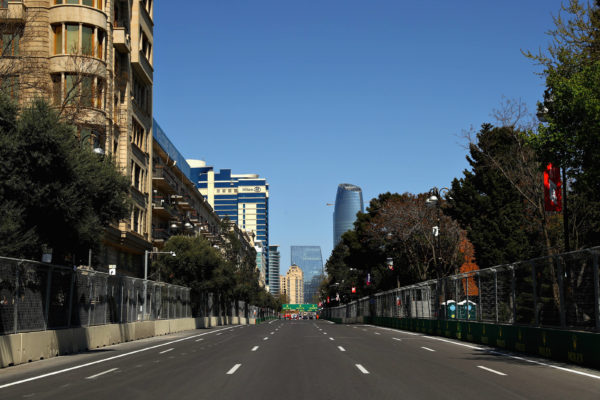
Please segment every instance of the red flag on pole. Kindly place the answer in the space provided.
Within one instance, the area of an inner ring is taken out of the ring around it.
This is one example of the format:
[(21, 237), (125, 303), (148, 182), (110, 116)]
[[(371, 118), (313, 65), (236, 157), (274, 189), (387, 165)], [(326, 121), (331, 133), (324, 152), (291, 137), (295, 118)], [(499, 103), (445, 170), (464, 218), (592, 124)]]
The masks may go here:
[(544, 189), (545, 211), (555, 211), (559, 212), (562, 211), (562, 204), (561, 187), (562, 185), (559, 167), (553, 167), (551, 163), (549, 163), (544, 172)]

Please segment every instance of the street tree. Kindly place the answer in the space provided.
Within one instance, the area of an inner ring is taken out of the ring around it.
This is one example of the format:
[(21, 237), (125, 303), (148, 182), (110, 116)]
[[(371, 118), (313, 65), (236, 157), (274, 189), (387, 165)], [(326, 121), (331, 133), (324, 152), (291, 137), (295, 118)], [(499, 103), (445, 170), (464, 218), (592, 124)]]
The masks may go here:
[(54, 262), (64, 262), (67, 257), (73, 264), (86, 260), (89, 249), (98, 250), (104, 228), (126, 217), (129, 211), (128, 198), (129, 181), (117, 170), (110, 158), (100, 156), (81, 144), (73, 127), (61, 121), (57, 113), (43, 100), (35, 100), (19, 112), (16, 105), (4, 95), (0, 94), (0, 212), (2, 216), (0, 220), (0, 253), (9, 256), (39, 259), (43, 246), (53, 248)]

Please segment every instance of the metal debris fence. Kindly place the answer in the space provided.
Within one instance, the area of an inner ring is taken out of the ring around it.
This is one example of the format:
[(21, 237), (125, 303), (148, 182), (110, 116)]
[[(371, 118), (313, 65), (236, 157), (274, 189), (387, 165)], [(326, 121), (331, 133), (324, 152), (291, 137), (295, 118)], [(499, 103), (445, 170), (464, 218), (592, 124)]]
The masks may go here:
[(169, 319), (191, 317), (190, 288), (123, 276), (114, 276), (106, 273), (81, 269), (74, 270), (69, 268), (31, 261), (0, 257), (0, 334), (9, 334), (22, 332), (74, 327), (82, 327), (112, 323), (123, 323), (147, 320)]
[(600, 332), (600, 308), (599, 267), (600, 247), (593, 248), (478, 270), (403, 287), (356, 300), (344, 305), (323, 309), (323, 316), (333, 318), (353, 318), (363, 316), (456, 320), (557, 328)]

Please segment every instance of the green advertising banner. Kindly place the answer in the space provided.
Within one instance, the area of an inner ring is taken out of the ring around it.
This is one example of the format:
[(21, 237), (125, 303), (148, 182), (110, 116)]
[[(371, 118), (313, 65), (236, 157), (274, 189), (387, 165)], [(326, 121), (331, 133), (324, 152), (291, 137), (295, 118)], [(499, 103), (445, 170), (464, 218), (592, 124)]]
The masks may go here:
[(282, 306), (282, 310), (285, 311), (289, 311), (308, 312), (314, 312), (318, 311), (318, 305), (316, 304), (283, 304)]

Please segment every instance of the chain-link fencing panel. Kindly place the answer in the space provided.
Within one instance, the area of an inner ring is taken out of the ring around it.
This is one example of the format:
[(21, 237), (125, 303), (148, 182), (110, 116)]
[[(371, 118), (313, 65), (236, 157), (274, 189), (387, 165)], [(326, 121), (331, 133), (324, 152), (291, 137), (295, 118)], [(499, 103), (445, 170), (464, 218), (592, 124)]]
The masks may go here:
[(515, 303), (514, 307), (515, 311), (515, 323), (527, 325), (535, 325), (535, 304), (533, 278), (534, 264), (529, 262), (514, 264), (514, 283)]
[(560, 258), (565, 277), (564, 282), (564, 302), (566, 324), (569, 328), (586, 329), (594, 329), (596, 326), (595, 295), (594, 280), (594, 256), (592, 251), (584, 251), (582, 252), (564, 254)]
[(64, 268), (50, 267), (50, 287), (48, 313), (48, 329), (64, 328), (69, 326), (69, 309), (72, 299), (73, 274), (71, 270)]
[(17, 263), (12, 260), (0, 259), (0, 334), (9, 334), (16, 333), (17, 329), (16, 313), (17, 301)]
[(532, 264), (535, 269), (536, 283), (535, 287), (538, 318), (539, 325), (546, 326), (561, 326), (561, 321), (560, 311), (561, 299), (559, 284), (560, 278), (558, 269), (558, 265), (555, 258), (545, 258), (532, 261)]

